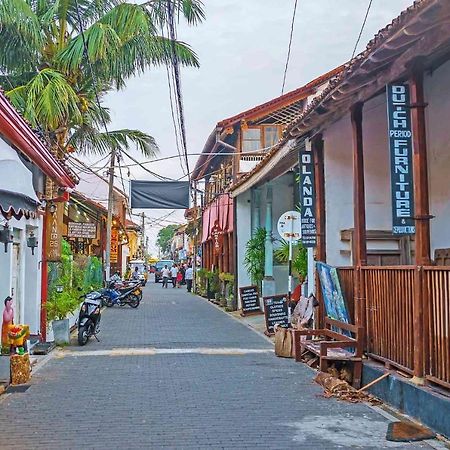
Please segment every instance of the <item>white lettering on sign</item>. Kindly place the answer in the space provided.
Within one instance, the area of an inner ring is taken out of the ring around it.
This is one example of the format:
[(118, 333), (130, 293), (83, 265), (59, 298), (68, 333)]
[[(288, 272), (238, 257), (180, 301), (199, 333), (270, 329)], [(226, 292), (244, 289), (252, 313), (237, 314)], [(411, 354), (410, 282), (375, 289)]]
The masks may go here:
[(388, 85), (387, 90), (390, 154), (391, 152), (391, 180), (392, 200), (393, 230), (394, 234), (411, 234), (415, 232), (414, 219), (413, 177), (412, 170), (412, 136), (410, 115), (409, 94), (409, 86), (405, 84), (399, 84), (397, 85)]

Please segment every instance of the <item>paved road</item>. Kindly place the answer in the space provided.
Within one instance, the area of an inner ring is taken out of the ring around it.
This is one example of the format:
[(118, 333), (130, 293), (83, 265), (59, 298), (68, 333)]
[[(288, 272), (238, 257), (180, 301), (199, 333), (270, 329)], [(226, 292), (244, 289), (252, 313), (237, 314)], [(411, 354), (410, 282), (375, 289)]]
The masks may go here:
[(91, 341), (83, 348), (72, 346), (55, 353), (33, 376), (31, 387), (25, 393), (15, 393), (0, 399), (0, 449), (7, 449), (204, 449), (277, 449), (394, 448), (407, 449), (430, 448), (427, 444), (399, 444), (386, 441), (385, 436), (388, 420), (363, 404), (352, 405), (320, 397), (321, 389), (312, 383), (312, 373), (310, 369), (291, 360), (275, 358), (271, 344), (248, 328), (201, 299), (186, 293), (184, 289), (165, 289), (152, 283), (145, 288), (144, 300), (138, 309), (115, 307), (104, 311), (101, 342)]

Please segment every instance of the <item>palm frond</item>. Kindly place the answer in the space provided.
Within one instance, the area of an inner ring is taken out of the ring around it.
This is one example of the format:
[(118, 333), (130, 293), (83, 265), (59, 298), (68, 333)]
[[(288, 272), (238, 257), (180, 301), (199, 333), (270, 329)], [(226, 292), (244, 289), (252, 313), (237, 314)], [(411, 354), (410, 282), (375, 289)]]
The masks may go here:
[(79, 100), (77, 95), (71, 86), (60, 72), (50, 69), (44, 69), (37, 74), (28, 84), (7, 92), (6, 94), (11, 100), (13, 104), (21, 109), (25, 117), (34, 126), (40, 126), (47, 130), (54, 130), (64, 123), (71, 117), (73, 122), (81, 122), (81, 113), (79, 109)]
[[(196, 25), (202, 22), (205, 18), (205, 13), (203, 7), (203, 2), (200, 0), (171, 0), (174, 14), (179, 20), (182, 15), (190, 25)], [(168, 15), (167, 0), (150, 0), (143, 4), (147, 9), (153, 20), (161, 26), (164, 26), (168, 21)]]
[(69, 140), (69, 144), (74, 146), (81, 154), (97, 154), (101, 155), (111, 152), (112, 149), (119, 151), (122, 149), (128, 150), (133, 143), (144, 157), (150, 158), (154, 157), (159, 150), (156, 142), (153, 137), (141, 131), (137, 130), (124, 129), (105, 132), (99, 132), (96, 128), (87, 125), (77, 128)]
[(18, 70), (28, 71), (33, 69), (37, 63), (40, 50), (45, 42), (38, 18), (31, 8), (25, 0), (0, 0), (0, 67), (6, 68), (10, 72)]

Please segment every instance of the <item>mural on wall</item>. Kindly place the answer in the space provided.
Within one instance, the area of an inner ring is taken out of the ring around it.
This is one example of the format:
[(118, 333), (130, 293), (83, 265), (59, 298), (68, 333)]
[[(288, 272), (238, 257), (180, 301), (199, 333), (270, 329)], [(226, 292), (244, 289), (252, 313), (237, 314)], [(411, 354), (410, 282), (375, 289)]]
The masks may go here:
[(347, 323), (350, 323), (350, 319), (348, 310), (340, 285), (337, 269), (321, 262), (317, 262), (316, 265), (319, 277), (324, 304), (327, 317)]

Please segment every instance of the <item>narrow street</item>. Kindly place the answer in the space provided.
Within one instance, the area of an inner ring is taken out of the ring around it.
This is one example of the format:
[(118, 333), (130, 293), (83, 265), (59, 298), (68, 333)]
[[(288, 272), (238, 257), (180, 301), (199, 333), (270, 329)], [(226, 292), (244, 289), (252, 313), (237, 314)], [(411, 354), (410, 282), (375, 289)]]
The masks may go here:
[(25, 393), (14, 393), (0, 398), (0, 416), (9, 419), (0, 421), (0, 449), (64, 449), (87, 448), (130, 449), (135, 448), (288, 449), (293, 448), (316, 449), (347, 448), (430, 448), (427, 443), (402, 444), (385, 441), (388, 420), (364, 404), (349, 404), (321, 397), (321, 389), (313, 383), (311, 370), (290, 360), (275, 357), (270, 342), (198, 297), (186, 293), (185, 289), (164, 289), (152, 282), (144, 289), (144, 299), (138, 309), (116, 307), (105, 310), (102, 319), (101, 343), (92, 340), (83, 348), (74, 345), (58, 351), (33, 375), (30, 388)]

